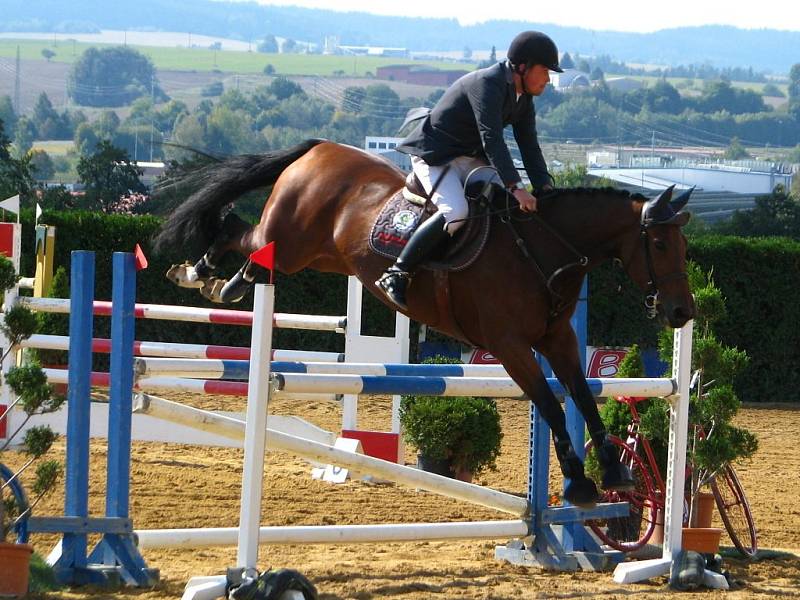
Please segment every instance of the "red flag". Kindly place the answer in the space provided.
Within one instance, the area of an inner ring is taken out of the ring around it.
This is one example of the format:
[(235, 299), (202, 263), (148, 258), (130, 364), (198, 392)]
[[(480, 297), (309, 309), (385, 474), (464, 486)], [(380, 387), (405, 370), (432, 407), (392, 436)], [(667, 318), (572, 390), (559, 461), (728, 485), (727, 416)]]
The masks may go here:
[(251, 253), (250, 258), (252, 261), (261, 266), (270, 270), (270, 284), (273, 284), (274, 265), (275, 257), (275, 241), (269, 243), (265, 246)]
[(138, 271), (148, 268), (148, 261), (142, 249), (138, 243), (137, 243), (134, 250), (134, 254), (136, 267), (137, 271)]

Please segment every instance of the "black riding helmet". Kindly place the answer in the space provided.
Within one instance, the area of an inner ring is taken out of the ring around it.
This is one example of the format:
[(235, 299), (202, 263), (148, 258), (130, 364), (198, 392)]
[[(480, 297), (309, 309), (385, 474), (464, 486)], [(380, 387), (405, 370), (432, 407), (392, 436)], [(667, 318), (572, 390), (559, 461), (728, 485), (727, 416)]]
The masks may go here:
[(514, 67), (538, 64), (546, 66), (550, 70), (560, 73), (564, 71), (559, 66), (558, 50), (551, 38), (542, 32), (534, 31), (526, 31), (517, 35), (512, 42), (507, 52), (507, 57)]

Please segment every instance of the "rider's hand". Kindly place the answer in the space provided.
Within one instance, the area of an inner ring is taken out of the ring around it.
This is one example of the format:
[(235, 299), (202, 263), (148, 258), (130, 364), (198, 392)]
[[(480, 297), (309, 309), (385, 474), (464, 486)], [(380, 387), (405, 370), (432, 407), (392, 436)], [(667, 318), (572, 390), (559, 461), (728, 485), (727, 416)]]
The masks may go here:
[(513, 195), (518, 202), (522, 211), (527, 212), (535, 212), (537, 209), (537, 198), (525, 189), (514, 189)]

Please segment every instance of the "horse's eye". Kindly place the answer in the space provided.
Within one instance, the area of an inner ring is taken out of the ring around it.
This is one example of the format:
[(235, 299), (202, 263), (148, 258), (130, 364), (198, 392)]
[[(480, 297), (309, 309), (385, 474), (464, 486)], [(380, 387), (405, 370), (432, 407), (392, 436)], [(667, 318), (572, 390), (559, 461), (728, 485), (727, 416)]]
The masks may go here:
[(654, 243), (655, 248), (659, 250), (659, 251), (663, 251), (666, 250), (666, 245), (664, 241), (660, 240), (655, 240)]

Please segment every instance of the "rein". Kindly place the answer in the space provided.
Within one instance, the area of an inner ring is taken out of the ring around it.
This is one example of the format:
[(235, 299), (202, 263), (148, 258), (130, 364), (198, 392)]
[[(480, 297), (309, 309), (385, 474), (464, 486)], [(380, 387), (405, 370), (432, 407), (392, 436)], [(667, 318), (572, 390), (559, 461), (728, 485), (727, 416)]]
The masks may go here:
[[(514, 238), (516, 245), (524, 257), (532, 263), (535, 271), (544, 282), (549, 295), (550, 311), (550, 318), (556, 317), (570, 304), (554, 289), (554, 281), (568, 270), (575, 268), (585, 268), (588, 264), (588, 258), (579, 251), (557, 231), (548, 224), (536, 213), (529, 213), (526, 218), (514, 214), (515, 209), (519, 210), (519, 205), (512, 201), (513, 195), (504, 189), (505, 195), (505, 206), (497, 209), (490, 209), (478, 215), (469, 216), (459, 221), (498, 215), (501, 222), (508, 226)], [(577, 259), (558, 268), (548, 277), (530, 251), (526, 242), (514, 225), (515, 220), (519, 222), (526, 221), (535, 221), (539, 226), (550, 234), (557, 242)], [(547, 193), (538, 197), (547, 197)]]

